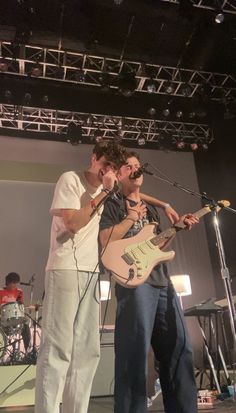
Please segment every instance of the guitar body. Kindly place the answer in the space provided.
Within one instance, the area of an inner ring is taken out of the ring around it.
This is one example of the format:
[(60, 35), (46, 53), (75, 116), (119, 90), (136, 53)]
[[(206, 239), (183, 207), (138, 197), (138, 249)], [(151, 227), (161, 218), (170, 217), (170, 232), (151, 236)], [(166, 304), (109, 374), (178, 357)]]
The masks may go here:
[(156, 265), (164, 261), (168, 261), (174, 258), (176, 252), (172, 251), (163, 252), (158, 246), (153, 244), (150, 240), (153, 239), (155, 227), (159, 224), (153, 223), (145, 225), (139, 233), (133, 237), (110, 242), (105, 249), (101, 258), (105, 267), (112, 272), (112, 274), (118, 283), (127, 288), (133, 288), (144, 283), (152, 270)]

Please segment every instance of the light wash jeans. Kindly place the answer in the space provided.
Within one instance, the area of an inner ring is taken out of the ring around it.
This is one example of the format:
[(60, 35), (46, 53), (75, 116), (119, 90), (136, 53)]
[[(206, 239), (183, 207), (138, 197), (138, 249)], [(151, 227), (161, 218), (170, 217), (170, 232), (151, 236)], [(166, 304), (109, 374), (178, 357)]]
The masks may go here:
[(62, 413), (87, 413), (91, 389), (93, 380), (99, 360), (100, 353), (99, 332), (99, 298), (98, 275), (86, 272), (63, 270), (56, 270), (46, 272), (45, 287), (45, 296), (43, 304), (41, 345), (37, 362), (36, 379), (35, 413), (59, 413), (59, 406), (62, 399)]

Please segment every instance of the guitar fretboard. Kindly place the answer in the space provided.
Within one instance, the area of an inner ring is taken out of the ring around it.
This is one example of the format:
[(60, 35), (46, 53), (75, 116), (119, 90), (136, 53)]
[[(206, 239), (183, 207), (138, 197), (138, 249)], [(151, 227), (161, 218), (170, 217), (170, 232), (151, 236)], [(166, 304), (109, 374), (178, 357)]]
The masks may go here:
[[(152, 244), (156, 246), (162, 243), (162, 242), (166, 242), (171, 238), (179, 231), (186, 228), (186, 223), (185, 225), (183, 221), (181, 221), (172, 227), (167, 229), (151, 239)], [(199, 219), (203, 216), (211, 211), (212, 210), (208, 207), (205, 207), (200, 210), (192, 214), (195, 217)]]

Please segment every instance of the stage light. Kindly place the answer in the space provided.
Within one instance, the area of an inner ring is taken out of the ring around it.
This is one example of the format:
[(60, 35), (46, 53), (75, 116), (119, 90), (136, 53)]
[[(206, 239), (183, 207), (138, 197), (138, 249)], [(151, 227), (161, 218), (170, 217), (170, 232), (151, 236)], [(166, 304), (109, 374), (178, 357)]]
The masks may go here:
[(150, 107), (147, 112), (149, 116), (150, 115), (152, 117), (156, 115), (156, 109), (152, 107)]
[(179, 109), (176, 113), (176, 116), (177, 118), (181, 118), (183, 116), (183, 112), (180, 110)]
[(101, 89), (104, 91), (109, 91), (110, 87), (110, 78), (109, 73), (105, 72), (101, 72), (99, 75), (98, 79), (101, 86)]
[(192, 150), (192, 151), (196, 151), (198, 148), (198, 144), (196, 143), (191, 143), (190, 146)]
[(81, 83), (85, 82), (86, 78), (86, 76), (85, 72), (81, 69), (80, 69), (76, 71), (75, 74), (75, 79), (76, 81)]
[(5, 90), (4, 95), (4, 97), (7, 101), (7, 103), (11, 103), (13, 99), (13, 95), (11, 91), (9, 90)]
[(28, 92), (26, 92), (23, 98), (23, 104), (25, 105), (29, 105), (32, 99), (32, 95)]
[(43, 95), (41, 99), (41, 100), (43, 104), (47, 104), (49, 101), (49, 96), (47, 95)]
[(204, 143), (202, 145), (202, 149), (205, 151), (209, 150), (208, 149), (208, 144)]
[(179, 139), (178, 139), (176, 143), (176, 147), (179, 149), (184, 149), (185, 147), (185, 143), (183, 139), (181, 138)]
[(81, 143), (82, 133), (82, 129), (81, 125), (78, 125), (72, 122), (73, 123), (69, 123), (67, 129), (67, 142), (71, 144), (72, 145), (77, 145)]
[(221, 8), (218, 8), (216, 11), (215, 19), (215, 23), (220, 24), (224, 22), (224, 13), (223, 13)]
[(181, 93), (182, 91), (183, 96), (187, 97), (191, 96), (192, 92), (192, 87), (188, 84), (186, 83), (182, 85), (180, 89)]
[(9, 65), (8, 61), (4, 58), (0, 58), (0, 72), (4, 72), (8, 71)]
[(118, 77), (118, 87), (119, 91), (122, 95), (126, 97), (130, 97), (135, 91), (136, 87), (136, 80), (134, 72), (121, 72)]
[(189, 118), (192, 119), (196, 117), (196, 113), (193, 111), (192, 110), (189, 114)]
[(156, 84), (154, 80), (155, 79), (150, 78), (152, 79), (147, 79), (145, 83), (145, 87), (148, 93), (155, 93), (157, 91)]
[(174, 87), (173, 83), (169, 82), (168, 81), (165, 85), (165, 91), (167, 94), (171, 94), (173, 93), (175, 88)]
[(163, 116), (168, 117), (170, 114), (170, 110), (167, 108), (162, 111)]
[(96, 142), (100, 142), (103, 138), (103, 133), (101, 129), (99, 128), (95, 130), (94, 129), (94, 133), (93, 135), (94, 139)]
[(145, 146), (146, 142), (146, 140), (144, 136), (142, 135), (140, 135), (137, 140), (138, 145), (141, 146)]
[(32, 65), (29, 73), (29, 76), (37, 77), (41, 77), (43, 73), (42, 67), (43, 66), (38, 63)]

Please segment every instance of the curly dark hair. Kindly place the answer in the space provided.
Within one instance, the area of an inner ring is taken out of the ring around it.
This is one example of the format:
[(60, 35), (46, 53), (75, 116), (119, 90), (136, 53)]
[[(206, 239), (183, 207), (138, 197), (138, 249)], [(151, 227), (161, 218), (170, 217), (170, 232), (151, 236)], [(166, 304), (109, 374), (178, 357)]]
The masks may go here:
[(94, 146), (93, 152), (96, 156), (97, 161), (98, 160), (103, 156), (105, 157), (108, 162), (112, 162), (117, 168), (118, 169), (124, 164), (127, 158), (126, 157), (126, 152), (125, 148), (121, 145), (113, 141), (101, 141), (97, 143), (96, 142), (95, 148)]
[(127, 163), (127, 160), (132, 157), (134, 157), (138, 159), (138, 161), (140, 161), (140, 157), (138, 153), (136, 151), (126, 150), (123, 156), (124, 159), (124, 163)]
[(18, 283), (20, 282), (20, 278), (19, 274), (15, 273), (16, 272), (11, 272), (5, 277), (5, 281), (6, 285), (10, 284), (11, 283)]

